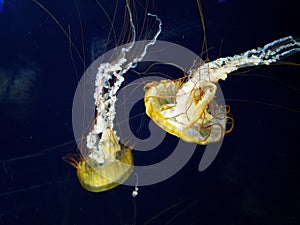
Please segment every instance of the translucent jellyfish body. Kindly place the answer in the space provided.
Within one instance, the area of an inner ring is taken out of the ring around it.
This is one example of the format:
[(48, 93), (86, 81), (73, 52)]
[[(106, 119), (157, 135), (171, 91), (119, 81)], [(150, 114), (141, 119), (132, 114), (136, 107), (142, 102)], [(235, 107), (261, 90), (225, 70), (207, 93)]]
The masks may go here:
[[(194, 142), (200, 144), (206, 144), (219, 141), (225, 134), (233, 128), (233, 120), (229, 113), (229, 107), (223, 106), (219, 106), (214, 100), (217, 86), (215, 85), (220, 79), (225, 80), (228, 74), (244, 67), (263, 65), (268, 65), (299, 51), (300, 51), (300, 42), (289, 36), (274, 41), (266, 45), (262, 48), (253, 49), (232, 57), (218, 58), (220, 59), (205, 63), (188, 71), (185, 77), (177, 80), (166, 80), (150, 83), (145, 86), (145, 96), (144, 100), (147, 114), (156, 124), (166, 131), (188, 142)], [(226, 124), (230, 121), (230, 128), (226, 130)]]
[[(130, 69), (135, 67), (137, 63), (141, 61), (146, 54), (149, 46), (154, 45), (161, 30), (161, 22), (156, 15), (148, 14), (149, 17), (154, 17), (158, 25), (158, 29), (152, 39), (138, 51), (135, 49), (136, 31), (129, 3), (129, 1), (126, 1), (127, 10), (129, 18), (131, 35), (131, 42), (115, 50), (112, 57), (107, 61), (103, 61), (97, 65), (97, 72), (92, 74), (93, 86), (93, 110), (93, 120), (86, 136), (81, 141), (78, 146), (82, 146), (80, 157), (66, 156), (64, 159), (76, 168), (79, 181), (86, 190), (94, 192), (98, 192), (108, 190), (113, 188), (127, 180), (133, 171), (133, 164), (132, 147), (125, 147), (121, 142), (114, 127), (114, 121), (116, 113), (116, 109), (117, 93), (121, 86), (124, 80), (124, 76)], [(86, 93), (81, 96), (80, 100), (84, 99)], [(81, 90), (87, 90), (86, 85)], [(87, 80), (84, 80), (84, 86)], [(95, 63), (99, 62), (96, 59)]]
[(228, 112), (224, 106), (219, 106), (214, 100), (214, 98), (217, 88), (215, 84), (211, 82), (185, 82), (183, 78), (175, 81), (169, 80), (162, 81), (158, 83), (154, 82), (146, 85), (145, 103), (147, 115), (159, 126), (168, 132), (179, 137), (188, 142), (195, 142), (199, 144), (205, 144), (218, 141), (224, 135)]

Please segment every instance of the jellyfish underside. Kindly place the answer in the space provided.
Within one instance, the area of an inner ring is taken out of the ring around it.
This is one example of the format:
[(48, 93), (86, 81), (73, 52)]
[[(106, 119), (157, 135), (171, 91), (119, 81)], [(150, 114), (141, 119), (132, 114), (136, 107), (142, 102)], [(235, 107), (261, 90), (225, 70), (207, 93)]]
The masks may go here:
[(104, 147), (103, 151), (110, 152), (115, 159), (113, 162), (105, 163), (101, 165), (93, 161), (89, 158), (85, 159), (81, 154), (79, 157), (72, 155), (67, 155), (63, 159), (69, 163), (77, 169), (77, 174), (79, 181), (84, 189), (93, 192), (99, 192), (108, 190), (113, 188), (126, 181), (133, 171), (133, 162), (132, 148), (130, 148), (118, 143), (115, 136), (115, 133), (108, 131), (106, 140), (108, 144)]
[(103, 167), (99, 165), (95, 165), (94, 167), (91, 167), (88, 162), (84, 160), (79, 163), (77, 169), (77, 175), (80, 182), (83, 188), (89, 191), (94, 192), (99, 192), (108, 190), (113, 188), (121, 184), (126, 181), (133, 171), (133, 157), (131, 151), (126, 151), (128, 152), (121, 156), (118, 161), (113, 162)]
[(228, 112), (225, 106), (220, 106), (213, 100), (216, 92), (216, 85), (211, 82), (198, 82), (194, 83), (190, 82), (184, 82), (182, 78), (175, 80), (166, 80), (159, 82), (154, 82), (150, 83), (145, 86), (146, 91), (144, 99), (146, 108), (146, 113), (155, 123), (168, 132), (188, 142), (194, 142), (198, 144), (205, 144), (219, 141), (224, 136), (226, 128), (226, 121), (228, 117)]

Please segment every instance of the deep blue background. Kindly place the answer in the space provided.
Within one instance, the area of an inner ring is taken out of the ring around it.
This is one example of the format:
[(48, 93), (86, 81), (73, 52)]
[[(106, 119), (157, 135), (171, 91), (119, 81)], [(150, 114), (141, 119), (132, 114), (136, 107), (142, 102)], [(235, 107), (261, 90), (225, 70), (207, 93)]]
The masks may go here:
[[(0, 68), (10, 69), (26, 67), (34, 62), (40, 66), (32, 102), (21, 106), (1, 102), (0, 159), (0, 224), (80, 224), (123, 224), (143, 224), (158, 213), (175, 203), (182, 201), (179, 205), (154, 220), (151, 224), (201, 224), (246, 224), (299, 224), (299, 216), (296, 211), (299, 204), (299, 167), (297, 161), (299, 130), (299, 98), (299, 92), (289, 86), (300, 88), (299, 67), (275, 65), (245, 72), (246, 76), (233, 76), (220, 83), (225, 97), (231, 108), (236, 124), (234, 130), (226, 136), (221, 150), (213, 164), (201, 174), (197, 169), (204, 148), (200, 147), (191, 160), (180, 172), (165, 182), (150, 186), (140, 188), (140, 193), (136, 199), (137, 219), (134, 219), (134, 204), (131, 195), (132, 187), (122, 186), (103, 193), (90, 193), (81, 188), (77, 180), (75, 170), (61, 159), (67, 152), (76, 152), (76, 146), (73, 140), (71, 117), (73, 94), (83, 70), (83, 66), (75, 55), (76, 75), (69, 52), (69, 42), (57, 25), (44, 11), (31, 1), (27, 0), (7, 0), (0, 15)], [(289, 35), (300, 38), (299, 21), (299, 11), (292, 0), (267, 0), (259, 1), (231, 0), (223, 1), (211, 0), (202, 2), (209, 51), (208, 57), (212, 60), (222, 56), (233, 55), (265, 44), (279, 38)], [(157, 1), (150, 1), (148, 10), (158, 15), (163, 22), (163, 31), (159, 39), (178, 43), (197, 53), (201, 52), (203, 33), (196, 1)], [(86, 63), (90, 64), (88, 56), (89, 46), (94, 36), (106, 41), (110, 24), (94, 0), (78, 1), (79, 10), (85, 34)], [(63, 1), (41, 1), (57, 18), (65, 28), (70, 24), (74, 43), (81, 50), (81, 38), (79, 21), (75, 5), (72, 0)], [(175, 137), (169, 137), (168, 145), (162, 145), (151, 158), (135, 153), (137, 162), (153, 162), (168, 150), (170, 143), (178, 141)], [(115, 6), (115, 1), (100, 1), (111, 17)], [(294, 111), (251, 102), (256, 101), (292, 108)], [(120, 3), (116, 21), (122, 21), (124, 3)], [(300, 63), (299, 54), (286, 59), (295, 63)], [(21, 113), (20, 108), (29, 113), (26, 117), (16, 116)], [(142, 18), (139, 12), (143, 7), (137, 6), (138, 18)], [(116, 30), (120, 30), (121, 22), (116, 22)], [(111, 41), (108, 48), (115, 46)], [(141, 0), (140, 5), (146, 4)]]

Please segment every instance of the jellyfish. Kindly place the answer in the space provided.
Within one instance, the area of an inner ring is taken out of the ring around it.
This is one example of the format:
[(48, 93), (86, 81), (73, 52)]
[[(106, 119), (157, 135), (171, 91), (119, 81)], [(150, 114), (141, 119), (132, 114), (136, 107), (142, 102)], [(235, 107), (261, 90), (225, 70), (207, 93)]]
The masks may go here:
[[(185, 77), (174, 80), (163, 80), (159, 82), (148, 83), (145, 87), (145, 95), (144, 99), (147, 115), (160, 127), (169, 133), (189, 142), (206, 145), (206, 144), (220, 141), (224, 135), (232, 130), (234, 123), (233, 117), (230, 114), (230, 108), (216, 103), (215, 98), (217, 87), (215, 84), (220, 80), (225, 80), (229, 74), (241, 68), (263, 65), (268, 65), (276, 62), (288, 56), (300, 51), (300, 42), (289, 36), (279, 39), (267, 44), (261, 48), (249, 50), (241, 54), (217, 59), (192, 68), (186, 73)], [(230, 123), (229, 129), (225, 126)]]
[(94, 122), (86, 138), (86, 154), (75, 158), (73, 155), (67, 155), (64, 159), (77, 169), (77, 174), (80, 182), (85, 189), (89, 191), (96, 192), (104, 191), (113, 188), (127, 180), (133, 171), (133, 162), (132, 149), (125, 146), (121, 143), (114, 127), (114, 120), (116, 112), (115, 106), (117, 99), (117, 93), (124, 79), (124, 75), (131, 69), (136, 67), (137, 63), (141, 61), (146, 54), (149, 46), (154, 45), (161, 31), (161, 21), (156, 15), (149, 13), (147, 15), (155, 18), (158, 23), (158, 29), (152, 40), (143, 47), (143, 49), (134, 54), (134, 57), (128, 57), (129, 53), (134, 50), (136, 38), (136, 30), (131, 11), (129, 1), (126, 1), (127, 10), (131, 28), (131, 42), (122, 48), (116, 59), (111, 62), (104, 62), (99, 65), (94, 85), (94, 103), (96, 110), (96, 114)]

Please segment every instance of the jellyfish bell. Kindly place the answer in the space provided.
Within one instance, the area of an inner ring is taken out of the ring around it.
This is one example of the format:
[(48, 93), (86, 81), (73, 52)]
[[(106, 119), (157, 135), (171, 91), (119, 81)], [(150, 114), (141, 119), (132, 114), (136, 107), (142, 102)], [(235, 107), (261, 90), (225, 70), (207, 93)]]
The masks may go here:
[(226, 121), (229, 116), (229, 112), (225, 106), (221, 105), (219, 106), (214, 100), (217, 88), (213, 83), (205, 82), (185, 83), (182, 78), (177, 80), (167, 80), (156, 83), (151, 83), (146, 85), (145, 100), (146, 113), (156, 124), (168, 132), (188, 142), (194, 142), (198, 144), (204, 144), (221, 141), (226, 131)]
[[(80, 155), (69, 154), (63, 157), (64, 160), (77, 169), (77, 174), (79, 181), (84, 189), (93, 192), (99, 192), (108, 190), (113, 188), (124, 182), (132, 174), (133, 170), (133, 160), (132, 149), (128, 148), (125, 146), (121, 145), (121, 149), (118, 148), (119, 146), (115, 140), (110, 140), (118, 147), (109, 149), (114, 152), (112, 154), (118, 159), (106, 164), (102, 163), (96, 163), (91, 160), (89, 161), (79, 154)], [(115, 135), (108, 130), (108, 134), (103, 135), (108, 135), (110, 139), (115, 139)]]

